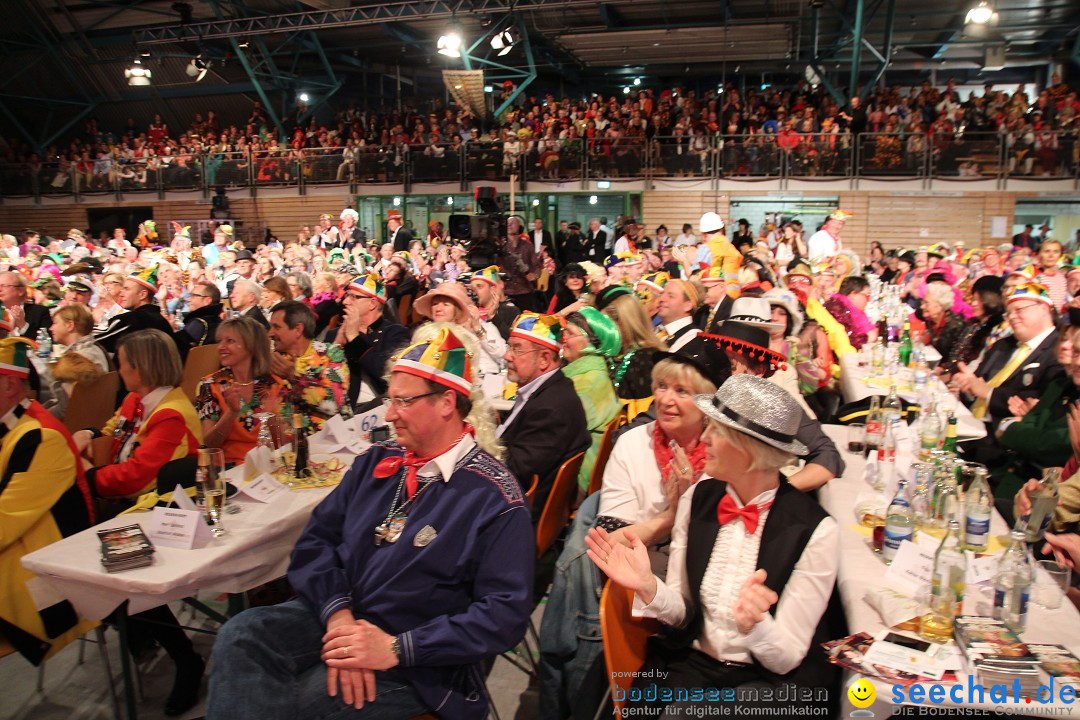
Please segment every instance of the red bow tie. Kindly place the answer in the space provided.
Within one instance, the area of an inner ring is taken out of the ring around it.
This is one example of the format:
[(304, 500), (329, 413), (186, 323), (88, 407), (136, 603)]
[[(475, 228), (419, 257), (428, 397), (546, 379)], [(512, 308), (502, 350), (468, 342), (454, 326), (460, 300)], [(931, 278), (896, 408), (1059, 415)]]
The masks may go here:
[(723, 526), (737, 517), (741, 518), (747, 533), (753, 536), (758, 526), (761, 511), (770, 507), (771, 503), (749, 505), (739, 508), (731, 494), (726, 494), (718, 504), (717, 511), (718, 522)]

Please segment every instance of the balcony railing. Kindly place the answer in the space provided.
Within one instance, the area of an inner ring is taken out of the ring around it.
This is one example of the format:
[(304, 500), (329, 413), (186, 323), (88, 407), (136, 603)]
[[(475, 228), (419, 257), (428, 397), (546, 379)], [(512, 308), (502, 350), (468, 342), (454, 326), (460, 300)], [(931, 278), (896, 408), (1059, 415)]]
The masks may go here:
[(351, 149), (304, 149), (250, 150), (201, 154), (189, 153), (117, 160), (89, 159), (74, 163), (0, 164), (0, 193), (4, 198), (67, 196), (120, 196), (139, 193), (194, 192), (210, 193), (215, 187), (259, 189), (285, 187), (338, 184), (359, 185), (383, 184), (456, 183), (464, 191), (471, 184), (508, 180), (514, 174), (522, 182), (585, 182), (596, 180), (687, 180), (944, 179), (948, 180), (1071, 179), (1080, 186), (1080, 140), (1077, 130), (1057, 132), (869, 133), (857, 136), (835, 133), (641, 137), (612, 137), (373, 146)]

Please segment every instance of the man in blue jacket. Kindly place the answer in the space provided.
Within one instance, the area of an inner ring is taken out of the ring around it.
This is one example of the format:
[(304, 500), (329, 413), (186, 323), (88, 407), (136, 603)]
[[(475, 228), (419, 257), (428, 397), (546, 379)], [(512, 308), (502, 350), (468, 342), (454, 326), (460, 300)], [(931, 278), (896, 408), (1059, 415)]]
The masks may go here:
[(392, 367), (386, 419), (394, 425), (399, 443), (378, 443), (358, 458), (337, 489), (317, 507), (293, 552), (288, 578), (300, 597), (277, 606), (249, 609), (226, 624), (216, 639), (207, 718), (220, 720), (311, 717), (406, 718), (430, 712), (446, 718), (484, 719), (488, 704), (480, 662), (515, 646), (523, 637), (531, 608), (534, 538), (528, 508), (517, 481), (502, 463), (476, 443), (488, 444), (483, 430), (478, 441), (468, 420), (473, 376), (470, 357), (453, 328), (444, 325), (433, 339), (406, 348)]

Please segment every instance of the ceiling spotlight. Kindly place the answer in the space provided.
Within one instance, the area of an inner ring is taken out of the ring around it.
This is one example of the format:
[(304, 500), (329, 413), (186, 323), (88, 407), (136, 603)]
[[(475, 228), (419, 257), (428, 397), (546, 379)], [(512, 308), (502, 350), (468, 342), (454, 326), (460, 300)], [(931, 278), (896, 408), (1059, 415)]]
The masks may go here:
[(631, 89), (627, 86), (624, 86), (623, 89), (623, 93), (625, 94), (629, 94), (630, 90)]
[(992, 21), (996, 13), (993, 7), (985, 0), (981, 0), (978, 4), (968, 11), (965, 22), (980, 25), (984, 25)]
[(300, 93), (298, 96), (298, 100), (303, 103), (305, 103), (309, 102), (310, 98), (308, 94), (306, 93)]
[(201, 81), (206, 75), (212, 62), (201, 54), (194, 57), (186, 68), (185, 71), (188, 76), (194, 78), (195, 83)]
[(456, 58), (461, 56), (462, 37), (456, 32), (451, 32), (447, 34), (440, 36), (437, 45), (438, 52), (446, 56)]
[(149, 86), (151, 83), (151, 73), (150, 69), (143, 66), (140, 59), (137, 56), (130, 67), (125, 69), (124, 74), (127, 79), (129, 86)]
[(490, 41), (492, 49), (498, 51), (497, 55), (501, 57), (509, 53), (512, 49), (516, 41), (512, 32), (508, 29), (493, 36)]
[(248, 48), (250, 43), (248, 38), (244, 37), (239, 40), (238, 45), (239, 48), (244, 49)]
[(635, 78), (633, 82), (634, 85), (636, 86), (640, 86), (641, 84), (641, 78)]
[(485, 85), (484, 88), (484, 92), (486, 93), (490, 93), (494, 92), (494, 87), (491, 85)]

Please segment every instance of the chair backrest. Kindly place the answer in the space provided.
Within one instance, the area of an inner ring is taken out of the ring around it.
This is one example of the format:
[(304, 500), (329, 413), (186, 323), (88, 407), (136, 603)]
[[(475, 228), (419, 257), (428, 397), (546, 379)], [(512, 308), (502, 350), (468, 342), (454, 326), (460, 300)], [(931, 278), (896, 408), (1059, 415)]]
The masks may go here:
[(634, 676), (643, 666), (646, 658), (648, 638), (660, 631), (661, 623), (652, 619), (632, 617), (633, 592), (609, 580), (603, 590), (600, 602), (600, 622), (604, 653), (612, 698), (617, 717), (621, 715), (626, 702), (627, 692), (632, 685)]
[(116, 401), (120, 382), (118, 372), (112, 371), (101, 376), (91, 383), (76, 382), (72, 390), (63, 421), (68, 430), (72, 432), (86, 428), (102, 428), (112, 415), (116, 407)]
[(190, 348), (184, 365), (183, 378), (181, 386), (186, 396), (194, 403), (199, 383), (202, 378), (220, 369), (220, 360), (217, 350), (217, 343)]
[(602, 485), (603, 473), (613, 448), (615, 432), (626, 422), (624, 412), (620, 411), (605, 429), (592, 472), (587, 490), (587, 496), (599, 490)]
[(412, 326), (412, 317), (413, 303), (414, 299), (412, 295), (407, 295), (400, 298), (397, 310), (399, 323), (406, 326)]
[(101, 436), (90, 441), (90, 449), (88, 453), (94, 466), (98, 467), (115, 462), (112, 456), (113, 436)]
[(577, 479), (584, 456), (584, 452), (580, 452), (564, 462), (559, 469), (537, 526), (537, 558), (543, 556), (568, 523), (571, 510), (571, 503), (576, 496), (578, 487)]

